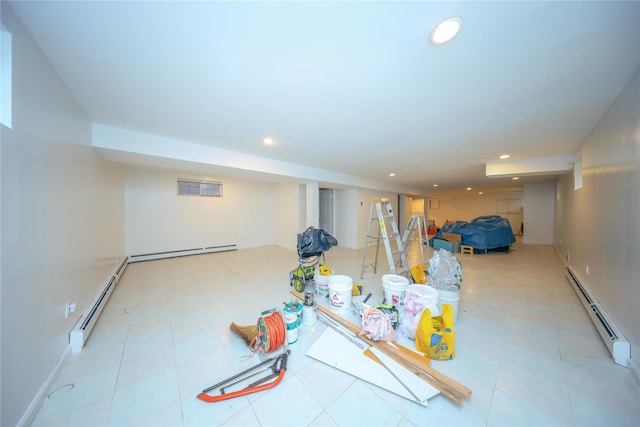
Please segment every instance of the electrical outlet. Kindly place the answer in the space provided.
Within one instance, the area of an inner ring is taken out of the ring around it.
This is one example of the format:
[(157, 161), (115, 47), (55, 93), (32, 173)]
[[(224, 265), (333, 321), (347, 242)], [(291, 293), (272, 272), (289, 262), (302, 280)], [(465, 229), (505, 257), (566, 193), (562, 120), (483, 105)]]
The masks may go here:
[(71, 301), (68, 301), (65, 305), (65, 318), (68, 318), (69, 314), (75, 312), (76, 307), (76, 303)]

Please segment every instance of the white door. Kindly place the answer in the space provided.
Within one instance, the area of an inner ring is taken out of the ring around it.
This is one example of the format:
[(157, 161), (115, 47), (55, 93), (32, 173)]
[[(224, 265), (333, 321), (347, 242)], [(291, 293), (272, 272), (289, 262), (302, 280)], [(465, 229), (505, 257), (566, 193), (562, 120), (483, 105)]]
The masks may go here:
[(319, 189), (319, 224), (320, 228), (333, 235), (333, 190), (329, 189)]

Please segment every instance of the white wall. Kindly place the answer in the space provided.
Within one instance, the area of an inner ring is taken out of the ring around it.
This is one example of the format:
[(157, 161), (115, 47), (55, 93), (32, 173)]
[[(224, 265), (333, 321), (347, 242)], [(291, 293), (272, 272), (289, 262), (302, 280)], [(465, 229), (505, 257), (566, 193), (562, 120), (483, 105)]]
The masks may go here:
[(428, 212), (428, 220), (434, 220), (437, 227), (441, 227), (447, 221), (464, 221), (468, 222), (480, 216), (493, 215), (499, 215), (509, 220), (514, 234), (519, 234), (520, 228), (523, 221), (523, 213), (497, 213), (497, 206), (498, 200), (522, 200), (523, 196), (523, 192), (514, 192), (495, 195), (473, 195), (442, 199), (438, 199), (438, 207), (429, 209)]
[(638, 217), (640, 210), (640, 96), (640, 71), (636, 71), (633, 78), (590, 134), (577, 154), (583, 161), (583, 188), (574, 191), (572, 176), (562, 176), (558, 184), (558, 194), (556, 203), (555, 242), (562, 256), (572, 267), (581, 280), (595, 295), (632, 345), (632, 359), (636, 367), (640, 367), (640, 292), (640, 229)]
[(355, 189), (343, 189), (339, 190), (334, 190), (334, 210), (335, 214), (334, 219), (334, 236), (338, 241), (339, 245), (345, 247), (353, 249), (357, 248), (359, 244), (362, 244), (358, 235), (357, 211), (358, 201), (358, 191)]
[(287, 248), (296, 249), (297, 245), (297, 234), (303, 232), (300, 218), (301, 204), (300, 197), (301, 186), (298, 184), (282, 183), (275, 186), (275, 217), (274, 244)]
[[(388, 193), (384, 192), (360, 189), (358, 191), (357, 200), (358, 204), (357, 209), (357, 244), (356, 248), (362, 248), (365, 246), (367, 233), (369, 230), (371, 212), (372, 198), (387, 198), (391, 203), (394, 214), (395, 220), (398, 221), (398, 194), (394, 193)], [(371, 226), (371, 231), (377, 233), (377, 223)], [(377, 215), (374, 211), (374, 216)]]
[(429, 199), (423, 198), (412, 198), (411, 201), (411, 215), (424, 215), (426, 206), (425, 207), (426, 201)]
[(555, 192), (556, 182), (550, 183), (527, 184), (524, 188), (523, 207), (524, 226), (523, 243), (532, 244), (545, 244), (550, 245), (554, 243), (554, 224)]
[[(131, 167), (126, 169), (125, 182), (125, 230), (126, 242), (125, 247), (127, 255), (132, 255), (233, 244), (237, 244), (239, 248), (254, 247), (273, 244), (276, 239), (274, 235), (276, 190), (275, 185), (251, 181), (196, 175), (173, 170), (138, 168)], [(177, 196), (177, 182), (178, 178), (216, 181), (223, 183), (223, 197)], [(280, 203), (286, 203), (285, 195), (280, 194)]]
[[(34, 400), (69, 348), (68, 335), (84, 308), (88, 304), (123, 254), (123, 180), (120, 168), (102, 160), (91, 146), (91, 124), (67, 89), (13, 13), (10, 6), (2, 2), (2, 23), (13, 33), (13, 100), (12, 129), (2, 127), (1, 168), (2, 201), (1, 360), (1, 422), (3, 426), (16, 425)], [(64, 319), (64, 306), (67, 300), (76, 301), (78, 309), (70, 318)]]
[(359, 189), (341, 189), (339, 190), (334, 190), (334, 199), (336, 215), (334, 219), (334, 226), (335, 232), (334, 236), (338, 241), (340, 246), (355, 249), (363, 248), (366, 242), (366, 237), (369, 225), (371, 198), (378, 197), (388, 198), (391, 201), (397, 221), (398, 197), (397, 193), (391, 193)]

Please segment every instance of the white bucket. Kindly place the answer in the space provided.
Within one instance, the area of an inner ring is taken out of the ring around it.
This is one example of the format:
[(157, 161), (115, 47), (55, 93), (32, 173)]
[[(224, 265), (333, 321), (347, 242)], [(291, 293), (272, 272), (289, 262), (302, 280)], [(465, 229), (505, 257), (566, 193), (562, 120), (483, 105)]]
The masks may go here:
[(314, 280), (316, 284), (316, 293), (319, 298), (329, 298), (329, 288), (328, 284), (330, 275), (323, 275), (319, 274), (319, 270), (316, 270), (314, 274)]
[(333, 275), (329, 277), (328, 283), (330, 306), (331, 311), (336, 312), (343, 312), (351, 310), (351, 301), (353, 281), (350, 277), (342, 275)]
[(387, 304), (391, 303), (394, 307), (398, 308), (399, 306), (404, 304), (404, 299), (406, 290), (409, 284), (409, 280), (402, 276), (391, 274), (387, 274), (382, 276), (382, 282), (385, 301)]
[(285, 313), (286, 334), (287, 344), (291, 344), (295, 343), (298, 339), (298, 328), (299, 322), (298, 315), (291, 313)]
[(460, 296), (460, 285), (456, 285), (458, 289), (454, 291), (442, 290), (438, 289), (438, 306), (442, 314), (442, 304), (449, 304), (452, 306), (453, 314), (453, 320), (455, 325), (458, 319), (458, 307)]
[(308, 305), (303, 306), (302, 317), (302, 323), (305, 325), (315, 325), (317, 322), (317, 307), (315, 303), (313, 305), (307, 306)]

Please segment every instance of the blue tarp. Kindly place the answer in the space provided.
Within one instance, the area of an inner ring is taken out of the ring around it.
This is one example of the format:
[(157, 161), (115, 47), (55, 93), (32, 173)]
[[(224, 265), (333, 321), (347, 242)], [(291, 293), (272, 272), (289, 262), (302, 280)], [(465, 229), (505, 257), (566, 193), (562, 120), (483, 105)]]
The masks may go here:
[(461, 221), (451, 224), (446, 224), (434, 237), (434, 239), (442, 239), (442, 233), (445, 232), (462, 234), (461, 244), (472, 246), (476, 249), (484, 250), (507, 247), (516, 241), (509, 221), (505, 218), (495, 215), (488, 215), (475, 218), (470, 222)]

